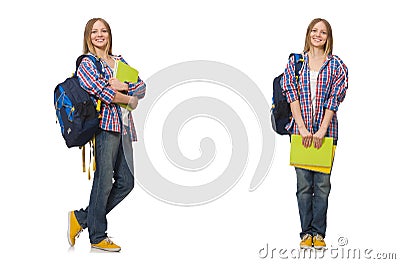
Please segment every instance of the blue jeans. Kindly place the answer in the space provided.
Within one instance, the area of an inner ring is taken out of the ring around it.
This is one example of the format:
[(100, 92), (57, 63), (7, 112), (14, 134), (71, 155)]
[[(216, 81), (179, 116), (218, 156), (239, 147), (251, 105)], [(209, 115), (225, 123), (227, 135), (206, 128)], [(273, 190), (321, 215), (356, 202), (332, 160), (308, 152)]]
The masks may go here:
[(327, 221), (328, 197), (331, 189), (330, 178), (330, 174), (326, 174), (303, 169), (295, 168), (297, 176), (297, 199), (302, 231), (299, 236), (302, 237), (306, 234), (314, 235), (319, 234), (323, 237), (325, 237)]
[(128, 136), (124, 136), (120, 133), (111, 132), (102, 130), (96, 135), (96, 145), (95, 149), (96, 161), (96, 169), (94, 176), (90, 199), (88, 207), (85, 209), (76, 210), (75, 213), (77, 219), (82, 228), (88, 227), (90, 243), (97, 244), (107, 237), (106, 231), (107, 229), (107, 222), (106, 215), (128, 195), (134, 187), (133, 156), (132, 144)]

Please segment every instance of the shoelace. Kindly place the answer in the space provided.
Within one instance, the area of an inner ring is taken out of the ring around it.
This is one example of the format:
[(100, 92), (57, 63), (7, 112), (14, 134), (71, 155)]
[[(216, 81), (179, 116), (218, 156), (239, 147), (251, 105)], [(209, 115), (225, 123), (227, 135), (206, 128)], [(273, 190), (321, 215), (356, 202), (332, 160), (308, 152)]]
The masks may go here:
[(75, 237), (75, 238), (79, 238), (81, 232), (82, 234), (83, 230), (82, 228), (79, 232), (78, 230), (78, 232)]
[(315, 238), (315, 240), (322, 241), (323, 241), (323, 239), (321, 235), (316, 235)]
[(310, 237), (312, 236), (308, 234), (306, 235), (304, 235), (302, 239), (302, 241), (305, 241)]
[(105, 240), (107, 243), (111, 245), (114, 244), (110, 239), (111, 238), (106, 237)]

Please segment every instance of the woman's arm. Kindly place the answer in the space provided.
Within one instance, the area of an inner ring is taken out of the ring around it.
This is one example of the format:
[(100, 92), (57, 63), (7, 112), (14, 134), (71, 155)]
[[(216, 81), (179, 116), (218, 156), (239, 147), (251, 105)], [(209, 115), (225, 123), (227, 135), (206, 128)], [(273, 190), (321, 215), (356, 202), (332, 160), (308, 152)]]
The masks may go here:
[(298, 127), (300, 134), (302, 137), (302, 142), (303, 146), (307, 148), (310, 147), (312, 142), (313, 136), (310, 131), (308, 131), (304, 123), (304, 121), (301, 114), (301, 110), (299, 100), (295, 100), (290, 103), (290, 104), (292, 115)]
[(319, 149), (322, 145), (322, 141), (325, 136), (330, 124), (335, 112), (329, 109), (325, 109), (325, 111), (323, 119), (318, 131), (313, 135), (313, 140), (315, 148)]
[(122, 93), (118, 91), (116, 91), (115, 95), (112, 101), (114, 103), (127, 104), (131, 109), (128, 110), (133, 110), (137, 107), (138, 103), (138, 97), (136, 96), (130, 96)]
[(116, 91), (109, 86), (106, 79), (102, 77), (96, 68), (93, 62), (88, 58), (84, 58), (78, 68), (77, 75), (81, 86), (90, 94), (94, 96), (99, 99), (106, 104), (110, 104), (115, 96)]

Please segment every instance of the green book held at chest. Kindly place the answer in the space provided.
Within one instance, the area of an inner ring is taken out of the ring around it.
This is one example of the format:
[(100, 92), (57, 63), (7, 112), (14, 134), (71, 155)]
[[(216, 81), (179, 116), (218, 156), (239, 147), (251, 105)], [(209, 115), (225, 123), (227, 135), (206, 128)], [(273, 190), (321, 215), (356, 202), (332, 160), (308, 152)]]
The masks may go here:
[[(119, 81), (124, 82), (136, 83), (138, 80), (138, 71), (120, 60), (116, 60), (118, 61), (115, 61), (114, 72), (114, 77), (118, 79)], [(120, 106), (128, 110), (128, 111), (132, 111), (132, 109), (127, 104), (123, 104), (119, 103)]]
[(115, 77), (122, 82), (127, 82), (136, 83), (138, 80), (138, 71), (134, 68), (119, 60), (118, 59), (115, 63), (114, 72), (114, 77)]
[(333, 151), (332, 153), (333, 145), (333, 138), (329, 137), (325, 137), (323, 140), (322, 145), (319, 149), (315, 148), (313, 144), (310, 148), (305, 148), (302, 143), (302, 137), (299, 135), (292, 135), (291, 138), (290, 163), (290, 165), (306, 165), (311, 166), (332, 167), (332, 159)]

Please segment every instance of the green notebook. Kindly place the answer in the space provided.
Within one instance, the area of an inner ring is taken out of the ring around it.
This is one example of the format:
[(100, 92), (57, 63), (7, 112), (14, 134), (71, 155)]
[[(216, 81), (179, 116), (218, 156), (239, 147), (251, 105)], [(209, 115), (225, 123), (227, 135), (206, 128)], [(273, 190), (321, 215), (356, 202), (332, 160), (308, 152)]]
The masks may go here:
[(313, 144), (310, 148), (305, 148), (302, 144), (302, 137), (299, 135), (291, 135), (290, 165), (307, 165), (312, 166), (331, 167), (332, 163), (333, 147), (333, 138), (329, 137), (325, 137), (323, 140), (322, 146), (318, 149), (315, 148)]
[(115, 77), (122, 82), (127, 82), (136, 83), (138, 80), (138, 71), (132, 67), (123, 62), (119, 60), (117, 60), (115, 64), (114, 73), (115, 73), (114, 76)]
[[(119, 60), (116, 60), (114, 70), (114, 77), (115, 77), (122, 82), (127, 82), (136, 83), (138, 80), (138, 71), (132, 67), (123, 62)], [(128, 110), (128, 111), (132, 111), (132, 110), (129, 105), (125, 104), (119, 103), (120, 106)]]

